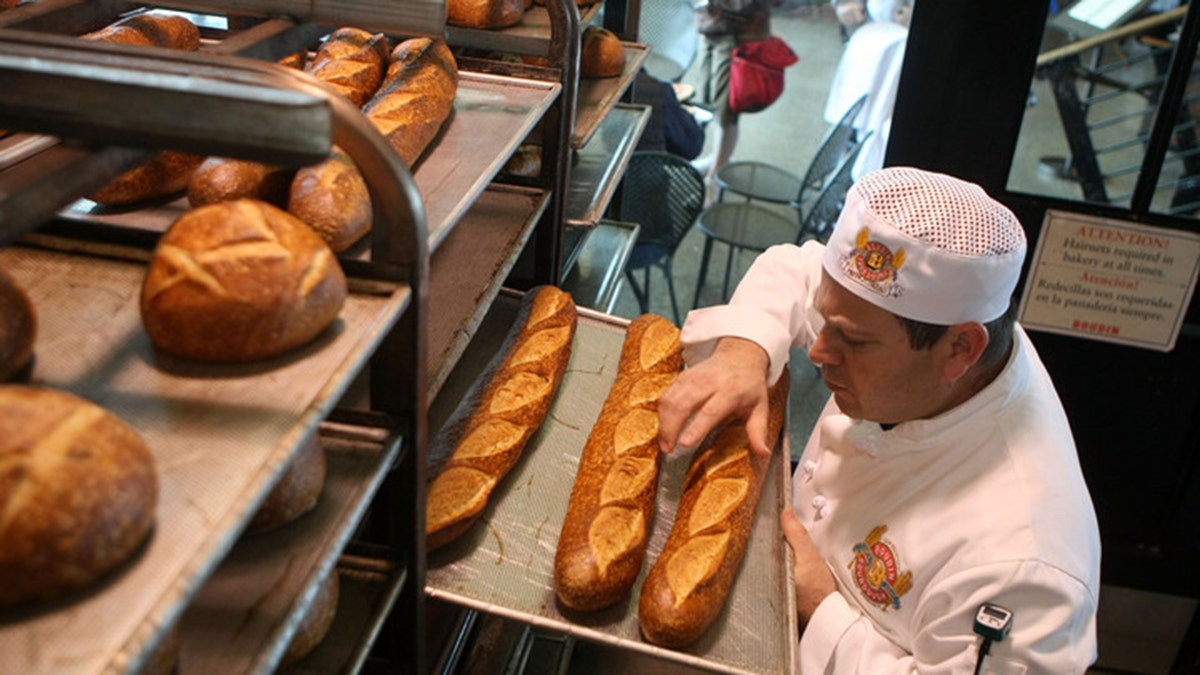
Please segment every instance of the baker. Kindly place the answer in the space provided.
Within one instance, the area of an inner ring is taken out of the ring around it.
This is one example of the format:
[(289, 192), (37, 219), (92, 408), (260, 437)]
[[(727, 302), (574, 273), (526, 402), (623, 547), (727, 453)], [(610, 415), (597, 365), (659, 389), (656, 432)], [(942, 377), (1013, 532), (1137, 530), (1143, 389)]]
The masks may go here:
[(1056, 391), (1028, 336), (1016, 322), (1012, 299), (1026, 251), (1026, 238), (1017, 218), (975, 184), (913, 168), (895, 166), (866, 174), (852, 187), (828, 244), (778, 245), (758, 256), (728, 304), (691, 311), (681, 332), (687, 366), (660, 402), (660, 443), (664, 451), (696, 446), (721, 421), (734, 414), (746, 419), (754, 450), (766, 453), (767, 386), (784, 374), (790, 348), (806, 349), (832, 394), (809, 438), (793, 477), (794, 505), (781, 513), (783, 531), (794, 555), (801, 673), (960, 673), (981, 672), (1083, 673), (1096, 656), (1095, 617), (1098, 603), (1100, 546), (1097, 524), (1067, 419)]

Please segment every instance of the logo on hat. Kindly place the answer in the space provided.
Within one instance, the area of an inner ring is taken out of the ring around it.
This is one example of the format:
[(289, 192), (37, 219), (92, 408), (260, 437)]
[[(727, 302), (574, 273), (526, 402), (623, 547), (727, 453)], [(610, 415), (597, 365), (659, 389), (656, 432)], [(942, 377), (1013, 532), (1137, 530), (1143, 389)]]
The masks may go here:
[(897, 280), (897, 274), (905, 261), (904, 248), (898, 248), (894, 253), (884, 244), (871, 240), (869, 228), (863, 227), (857, 235), (854, 249), (842, 261), (843, 270), (848, 277), (855, 279), (886, 297), (899, 297), (903, 291)]
[(887, 525), (881, 525), (872, 529), (865, 539), (852, 547), (855, 555), (847, 567), (852, 571), (855, 582), (865, 598), (872, 603), (879, 605), (885, 612), (889, 607), (900, 609), (900, 599), (912, 586), (912, 571), (900, 572), (898, 557), (892, 544), (882, 539), (883, 534), (887, 531)]

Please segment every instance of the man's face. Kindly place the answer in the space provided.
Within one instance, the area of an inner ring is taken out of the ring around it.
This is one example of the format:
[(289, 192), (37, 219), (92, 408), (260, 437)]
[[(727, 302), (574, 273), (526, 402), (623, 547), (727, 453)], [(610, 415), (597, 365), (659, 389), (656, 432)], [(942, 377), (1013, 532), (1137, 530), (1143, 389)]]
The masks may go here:
[(946, 383), (942, 382), (938, 348), (923, 350), (912, 350), (905, 327), (896, 316), (856, 296), (824, 273), (816, 297), (816, 308), (826, 323), (808, 353), (812, 362), (820, 367), (824, 381), (842, 412), (851, 417), (887, 424), (928, 417), (940, 409), (948, 393)]

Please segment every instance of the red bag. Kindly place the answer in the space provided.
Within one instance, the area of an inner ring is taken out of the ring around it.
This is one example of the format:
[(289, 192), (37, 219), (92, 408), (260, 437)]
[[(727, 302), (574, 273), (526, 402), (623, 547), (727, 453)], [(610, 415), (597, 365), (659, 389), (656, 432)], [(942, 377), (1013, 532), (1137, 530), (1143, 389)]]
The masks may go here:
[(779, 98), (784, 88), (784, 69), (798, 62), (799, 58), (782, 39), (773, 36), (765, 40), (745, 43), (734, 49), (730, 68), (729, 103), (731, 111), (735, 113), (762, 111)]

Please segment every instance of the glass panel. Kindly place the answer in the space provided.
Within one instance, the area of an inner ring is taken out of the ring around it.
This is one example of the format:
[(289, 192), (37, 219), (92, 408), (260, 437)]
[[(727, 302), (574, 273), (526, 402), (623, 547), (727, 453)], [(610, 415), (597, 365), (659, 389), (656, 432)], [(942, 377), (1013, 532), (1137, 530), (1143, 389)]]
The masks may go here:
[[(1066, 7), (1052, 1), (1037, 67), (1008, 180), (1010, 191), (1128, 208), (1143, 164), (1159, 98), (1171, 60), (1186, 7), (1178, 7), (1178, 0), (1082, 0)], [(1175, 149), (1183, 135), (1177, 133), (1163, 172), (1163, 182), (1151, 208), (1168, 207), (1184, 165)]]

